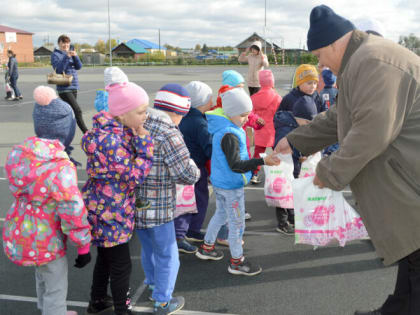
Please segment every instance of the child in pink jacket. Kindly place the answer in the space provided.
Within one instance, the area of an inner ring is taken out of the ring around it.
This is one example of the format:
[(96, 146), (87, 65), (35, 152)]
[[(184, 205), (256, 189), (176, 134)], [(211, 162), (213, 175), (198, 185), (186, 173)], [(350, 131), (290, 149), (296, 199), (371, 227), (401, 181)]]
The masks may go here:
[(9, 181), (9, 186), (15, 199), (6, 217), (3, 232), (4, 251), (9, 259), (18, 265), (35, 267), (38, 307), (44, 315), (56, 315), (77, 314), (66, 310), (68, 264), (66, 254), (66, 239), (78, 247), (78, 255), (74, 267), (83, 268), (91, 259), (89, 250), (91, 238), (90, 229), (87, 219), (87, 212), (77, 185), (77, 175), (75, 166), (70, 160), (65, 150), (70, 144), (74, 136), (76, 123), (73, 111), (69, 105), (57, 97), (55, 90), (45, 86), (35, 88), (34, 95), (36, 103), (33, 113), (33, 117), (36, 136), (26, 139), (22, 144), (14, 146), (7, 158), (5, 167)]
[[(251, 96), (251, 99), (253, 103), (253, 112), (265, 121), (265, 128), (255, 129), (254, 140), (255, 138), (255, 146), (253, 158), (259, 158), (261, 153), (265, 152), (267, 148), (272, 148), (274, 145), (275, 132), (274, 128), (273, 119), (276, 111), (282, 99), (281, 97), (274, 88), (274, 82), (275, 82), (273, 74), (271, 70), (261, 70), (259, 73), (259, 80), (261, 87), (259, 91)], [(259, 183), (258, 174), (260, 167), (253, 171), (253, 175), (251, 179), (251, 183), (255, 184)]]

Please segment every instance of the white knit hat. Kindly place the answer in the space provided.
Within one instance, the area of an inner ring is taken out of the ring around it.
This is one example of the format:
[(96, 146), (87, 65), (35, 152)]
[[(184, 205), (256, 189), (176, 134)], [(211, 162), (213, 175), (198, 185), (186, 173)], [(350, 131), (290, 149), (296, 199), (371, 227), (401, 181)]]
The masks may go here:
[(251, 99), (247, 93), (241, 88), (235, 88), (225, 92), (225, 93), (221, 94), (222, 107), (225, 113), (228, 117), (232, 117), (240, 115), (244, 113), (252, 111), (253, 107)]
[(191, 107), (195, 108), (200, 106), (205, 105), (209, 102), (212, 96), (212, 89), (206, 84), (202, 82), (198, 81), (192, 81), (185, 86), (184, 85), (185, 88), (188, 92), (191, 98)]
[(119, 84), (126, 83), (129, 81), (127, 75), (118, 67), (106, 67), (104, 71), (104, 81), (105, 87), (110, 86), (108, 85), (119, 83)]
[(356, 19), (355, 24), (356, 28), (362, 31), (367, 32), (373, 32), (378, 34), (383, 37), (387, 36), (386, 35), (385, 28), (383, 24), (379, 21), (375, 19), (366, 17)]

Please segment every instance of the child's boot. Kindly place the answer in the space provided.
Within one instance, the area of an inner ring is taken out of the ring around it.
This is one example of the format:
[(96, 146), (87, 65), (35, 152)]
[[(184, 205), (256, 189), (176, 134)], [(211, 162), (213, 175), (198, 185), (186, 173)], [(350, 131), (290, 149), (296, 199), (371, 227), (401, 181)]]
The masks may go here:
[(100, 314), (104, 313), (109, 310), (113, 307), (113, 302), (112, 297), (106, 296), (107, 297), (97, 300), (91, 300), (87, 309), (86, 313), (87, 315)]

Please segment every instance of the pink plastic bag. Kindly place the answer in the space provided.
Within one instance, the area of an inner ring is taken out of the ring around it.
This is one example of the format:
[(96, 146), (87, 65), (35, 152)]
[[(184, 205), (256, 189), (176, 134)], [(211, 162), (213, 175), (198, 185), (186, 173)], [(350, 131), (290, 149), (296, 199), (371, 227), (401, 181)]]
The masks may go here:
[[(266, 202), (269, 207), (293, 208), (293, 193), (291, 183), (294, 179), (293, 174), (294, 167), (292, 157), (289, 153), (288, 155), (278, 154), (278, 156), (281, 160), (280, 165), (276, 166), (270, 166), (264, 165), (265, 179), (264, 190)], [(264, 156), (261, 154), (262, 158)]]
[(183, 185), (177, 184), (176, 187), (176, 209), (174, 213), (174, 218), (189, 213), (198, 213), (197, 208), (195, 194), (194, 189), (194, 185)]
[(354, 209), (348, 204), (343, 195), (343, 193), (326, 188), (321, 189), (313, 185), (313, 177), (307, 177), (294, 180), (292, 184), (293, 188), (295, 212), (295, 243), (307, 244), (317, 246), (324, 246), (333, 240), (337, 240), (340, 246), (345, 246), (345, 243), (352, 240), (368, 238), (368, 234), (360, 217)]

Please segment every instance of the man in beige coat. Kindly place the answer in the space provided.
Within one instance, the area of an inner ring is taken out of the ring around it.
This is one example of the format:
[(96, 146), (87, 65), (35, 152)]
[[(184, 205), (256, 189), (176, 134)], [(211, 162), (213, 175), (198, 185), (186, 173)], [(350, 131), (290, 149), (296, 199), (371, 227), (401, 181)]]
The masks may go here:
[(238, 61), (242, 63), (247, 62), (249, 65), (247, 78), (247, 82), (250, 95), (252, 95), (259, 91), (261, 87), (259, 81), (259, 71), (264, 69), (264, 67), (268, 67), (269, 65), (267, 57), (262, 51), (262, 45), (260, 41), (255, 41), (239, 56)]
[(320, 63), (330, 68), (337, 76), (339, 90), (338, 103), (323, 115), (319, 115), (310, 123), (296, 129), (280, 140), (275, 150), (283, 153), (290, 152), (290, 144), (307, 156), (339, 141), (340, 149), (322, 160), (318, 165), (314, 182), (317, 186), (340, 190), (349, 184), (358, 203), (360, 214), (378, 254), (386, 266), (398, 262), (398, 272), (395, 290), (378, 310), (364, 312), (357, 311), (355, 315), (416, 315), (420, 314), (420, 166), (419, 159), (420, 153), (420, 58), (402, 46), (377, 36), (355, 30), (351, 22), (335, 14), (329, 7), (322, 5), (312, 9), (308, 37), (308, 49), (319, 58)]

